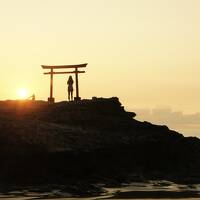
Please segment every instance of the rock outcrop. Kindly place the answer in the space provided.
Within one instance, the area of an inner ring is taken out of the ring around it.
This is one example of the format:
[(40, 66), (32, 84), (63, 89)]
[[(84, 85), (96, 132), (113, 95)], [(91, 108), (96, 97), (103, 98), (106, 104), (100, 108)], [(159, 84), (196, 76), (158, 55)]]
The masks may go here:
[(0, 102), (0, 157), (1, 161), (0, 170), (0, 183), (21, 183), (25, 184), (48, 183), (76, 183), (81, 181), (85, 183), (100, 182), (112, 184), (119, 183), (126, 181), (142, 181), (148, 179), (165, 179), (183, 182), (199, 182), (200, 174), (200, 139), (191, 137), (187, 138), (177, 132), (170, 130), (165, 126), (159, 126), (146, 122), (140, 122), (134, 119), (136, 113), (126, 112), (119, 102), (118, 98), (105, 99), (101, 98), (94, 98), (91, 100), (85, 100), (74, 102), (63, 102), (52, 104), (41, 101), (4, 101)]

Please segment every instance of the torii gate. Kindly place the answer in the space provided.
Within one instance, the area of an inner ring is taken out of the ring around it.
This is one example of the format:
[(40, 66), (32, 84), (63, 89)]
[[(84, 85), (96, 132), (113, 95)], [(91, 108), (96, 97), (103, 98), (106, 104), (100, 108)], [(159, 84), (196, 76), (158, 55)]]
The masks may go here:
[[(85, 71), (79, 71), (78, 68), (83, 68), (87, 66), (87, 63), (83, 64), (73, 65), (69, 65), (53, 66), (41, 65), (43, 69), (50, 69), (50, 72), (45, 72), (44, 75), (50, 75), (50, 97), (48, 98), (48, 102), (54, 102), (55, 100), (55, 98), (53, 96), (53, 75), (56, 74), (75, 74), (76, 90), (76, 98), (75, 96), (74, 100), (81, 100), (81, 98), (79, 96), (79, 92), (78, 75), (80, 73), (85, 73)], [(66, 71), (62, 72), (58, 71), (53, 71), (56, 69), (71, 69), (71, 68), (75, 70), (73, 71), (68, 71), (70, 72)]]

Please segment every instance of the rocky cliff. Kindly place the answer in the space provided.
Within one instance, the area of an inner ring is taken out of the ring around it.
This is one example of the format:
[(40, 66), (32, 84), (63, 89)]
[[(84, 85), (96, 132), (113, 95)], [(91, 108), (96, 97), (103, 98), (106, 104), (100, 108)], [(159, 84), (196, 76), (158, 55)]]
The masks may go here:
[(21, 183), (25, 184), (52, 183), (74, 183), (78, 181), (86, 182), (120, 183), (126, 181), (143, 181), (149, 179), (165, 179), (183, 182), (200, 182), (200, 139), (191, 137), (187, 138), (177, 132), (169, 130), (166, 126), (159, 126), (146, 122), (140, 122), (134, 119), (136, 113), (126, 112), (117, 98), (103, 99), (105, 98), (94, 98), (91, 100), (85, 100), (74, 102), (63, 102), (52, 104), (41, 101), (4, 101), (0, 102), (0, 157), (1, 161), (0, 170), (0, 183)]

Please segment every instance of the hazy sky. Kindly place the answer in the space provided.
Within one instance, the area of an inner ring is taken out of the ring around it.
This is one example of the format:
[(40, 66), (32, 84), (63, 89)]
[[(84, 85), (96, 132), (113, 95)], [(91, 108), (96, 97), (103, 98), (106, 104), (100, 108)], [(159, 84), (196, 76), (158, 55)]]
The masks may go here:
[[(88, 62), (87, 73), (80, 76), (80, 90), (82, 98), (90, 98), (94, 96), (101, 96), (105, 97), (118, 96), (127, 108), (151, 108), (157, 106), (169, 106), (176, 110), (180, 110), (186, 113), (194, 113), (200, 111), (200, 16), (200, 0), (195, 0), (0, 0), (0, 62), (1, 66), (0, 81), (0, 99), (17, 99), (16, 90), (22, 87), (27, 88), (31, 93), (35, 93), (37, 99), (46, 99), (49, 95), (49, 77), (42, 74), (41, 64), (72, 64)], [(67, 76), (56, 76), (55, 81), (55, 94), (56, 100), (66, 100), (66, 82)]]

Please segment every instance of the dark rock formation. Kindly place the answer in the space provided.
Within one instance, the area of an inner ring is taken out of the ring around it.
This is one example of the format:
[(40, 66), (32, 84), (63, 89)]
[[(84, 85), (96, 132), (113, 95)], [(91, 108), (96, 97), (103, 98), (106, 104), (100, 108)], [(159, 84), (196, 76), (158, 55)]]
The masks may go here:
[(146, 122), (140, 122), (134, 119), (135, 113), (126, 112), (117, 98), (106, 99), (100, 98), (94, 98), (91, 100), (85, 100), (74, 102), (63, 102), (52, 104), (41, 101), (6, 101), (0, 102), (0, 157), (1, 161), (0, 170), (0, 183), (23, 184), (33, 184), (54, 183), (63, 184), (70, 183), (71, 185), (85, 183), (81, 185), (100, 182), (108, 184), (117, 184), (126, 181), (142, 181), (148, 179), (165, 179), (184, 182), (200, 182), (200, 140), (197, 138), (187, 138), (177, 132), (169, 130), (166, 126), (159, 126)]

